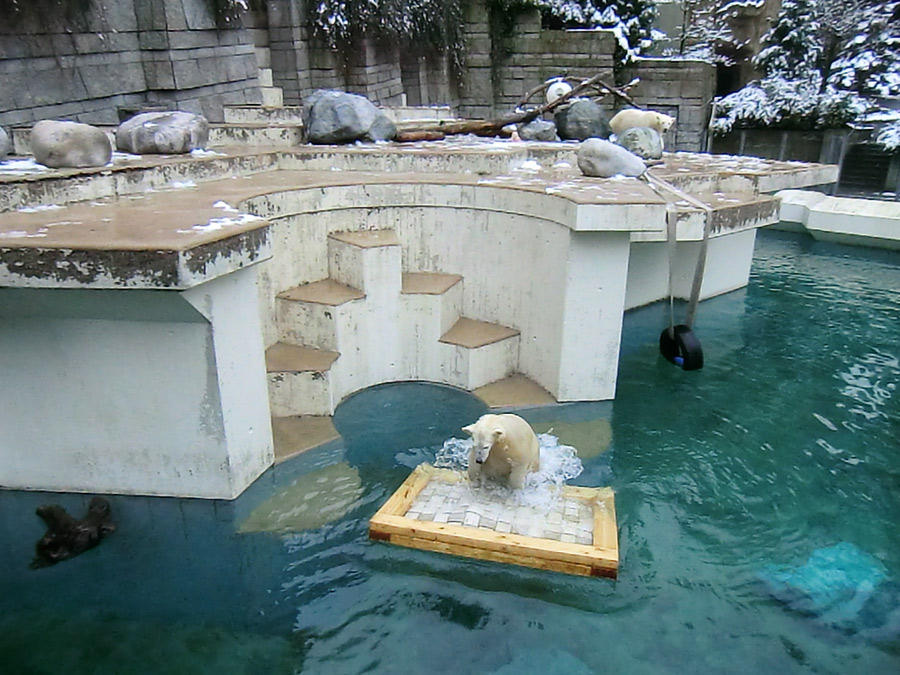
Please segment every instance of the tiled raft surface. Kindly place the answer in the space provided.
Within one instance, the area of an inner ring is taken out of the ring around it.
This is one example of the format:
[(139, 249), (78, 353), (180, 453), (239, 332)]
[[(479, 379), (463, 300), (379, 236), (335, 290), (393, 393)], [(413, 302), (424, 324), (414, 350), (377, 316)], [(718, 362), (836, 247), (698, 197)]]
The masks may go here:
[(448, 483), (432, 480), (423, 489), (405, 514), (405, 518), (491, 530), (500, 533), (509, 533), (564, 542), (593, 545), (593, 517), (592, 504), (584, 500), (559, 497), (540, 507), (516, 504), (509, 500), (501, 503), (500, 496), (505, 493), (471, 488), (466, 482)]

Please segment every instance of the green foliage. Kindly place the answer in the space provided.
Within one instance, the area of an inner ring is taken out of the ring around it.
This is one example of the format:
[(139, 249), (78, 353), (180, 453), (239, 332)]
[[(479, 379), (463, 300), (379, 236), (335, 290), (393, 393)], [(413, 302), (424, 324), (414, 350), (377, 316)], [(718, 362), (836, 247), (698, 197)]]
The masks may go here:
[(380, 43), (397, 46), (406, 51), (424, 55), (449, 54), (453, 75), (459, 79), (462, 72), (464, 47), (462, 34), (463, 12), (463, 0), (320, 0), (310, 12), (309, 21), (313, 34), (323, 40), (347, 62), (363, 39), (371, 38)]
[(500, 83), (500, 69), (511, 53), (516, 24), (522, 14), (540, 7), (540, 0), (487, 0), (486, 5), (488, 11), (489, 33), (491, 40), (491, 53), (492, 79), (496, 88)]

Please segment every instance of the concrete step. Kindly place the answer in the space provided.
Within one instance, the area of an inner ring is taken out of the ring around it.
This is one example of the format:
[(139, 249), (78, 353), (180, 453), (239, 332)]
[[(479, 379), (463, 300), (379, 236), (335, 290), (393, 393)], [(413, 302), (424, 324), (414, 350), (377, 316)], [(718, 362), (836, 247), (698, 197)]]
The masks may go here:
[(332, 388), (331, 375), (332, 366), (340, 355), (336, 352), (301, 346), (282, 343), (276, 343), (265, 352), (270, 408), (271, 414), (275, 417), (285, 417), (303, 415), (330, 415), (334, 412), (335, 402)]
[(452, 111), (449, 106), (382, 106), (381, 109), (390, 119), (396, 123), (411, 122), (436, 122), (446, 120), (454, 119)]
[(361, 289), (367, 296), (388, 297), (397, 298), (401, 289), (401, 255), (399, 238), (394, 230), (362, 230), (358, 231), (334, 232), (329, 235), (327, 245), (329, 278), (353, 288)]
[(416, 272), (402, 274), (400, 330), (402, 370), (409, 379), (431, 379), (440, 371), (441, 355), (440, 338), (458, 321), (462, 305), (463, 285), (461, 276), (452, 274)]
[(224, 110), (224, 118), (226, 123), (242, 124), (247, 123), (267, 123), (271, 124), (288, 123), (302, 125), (303, 106), (282, 106), (276, 107), (257, 105), (225, 105)]
[(261, 102), (263, 106), (272, 107), (282, 107), (284, 102), (283, 99), (283, 90), (279, 87), (274, 87), (260, 86), (261, 98)]
[(303, 144), (303, 134), (302, 125), (292, 123), (242, 122), (241, 123), (210, 124), (209, 141), (209, 147), (220, 147), (244, 144), (259, 147), (268, 147), (289, 148)]
[(272, 417), (272, 424), (275, 458), (276, 464), (286, 460), (324, 443), (338, 439), (339, 435), (334, 426), (330, 416), (308, 416)]
[(443, 381), (468, 390), (472, 390), (508, 376), (517, 371), (520, 334), (517, 329), (497, 324), (461, 317), (439, 340), (442, 346), (442, 359), (441, 364)]
[(354, 327), (354, 312), (360, 305), (366, 294), (329, 278), (290, 289), (279, 294), (276, 299), (276, 319), (279, 329), (279, 338), (282, 343), (310, 346), (321, 349), (339, 351), (343, 336), (352, 334)]
[(230, 105), (224, 107), (225, 122), (234, 123), (288, 123), (302, 125), (303, 121), (303, 106), (276, 106), (254, 105)]

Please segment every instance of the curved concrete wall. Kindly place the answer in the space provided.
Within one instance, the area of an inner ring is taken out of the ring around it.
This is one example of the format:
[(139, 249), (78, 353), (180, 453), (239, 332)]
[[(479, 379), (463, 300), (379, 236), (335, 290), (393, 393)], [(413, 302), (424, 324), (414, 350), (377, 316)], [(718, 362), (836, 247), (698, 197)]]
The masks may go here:
[[(513, 327), (521, 331), (519, 370), (554, 392), (558, 389), (563, 307), (559, 299), (566, 284), (567, 264), (574, 233), (561, 222), (567, 216), (574, 220), (572, 204), (552, 196), (517, 194), (511, 199), (508, 191), (491, 187), (417, 184), (356, 186), (290, 191), (250, 200), (245, 208), (266, 212), (272, 225), (273, 258), (261, 267), (260, 284), (266, 345), (274, 344), (279, 338), (275, 319), (275, 296), (288, 288), (327, 277), (327, 237), (330, 232), (375, 229), (393, 229), (400, 239), (403, 271), (460, 274), (463, 278), (462, 314), (467, 317)], [(417, 379), (415, 372), (399, 372), (397, 379)], [(278, 210), (292, 215), (273, 216)], [(384, 317), (385, 322), (396, 321), (396, 317)]]

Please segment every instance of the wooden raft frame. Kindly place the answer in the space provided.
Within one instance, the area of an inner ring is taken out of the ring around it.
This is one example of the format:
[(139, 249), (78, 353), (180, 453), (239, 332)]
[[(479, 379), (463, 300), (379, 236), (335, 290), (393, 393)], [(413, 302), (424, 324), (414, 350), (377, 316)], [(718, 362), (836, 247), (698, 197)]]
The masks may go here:
[(428, 483), (433, 480), (454, 483), (467, 479), (462, 473), (444, 469), (438, 469), (426, 463), (418, 466), (369, 521), (369, 535), (371, 539), (407, 547), (472, 558), (536, 568), (583, 576), (616, 578), (618, 569), (618, 542), (613, 490), (608, 488), (563, 487), (563, 495), (567, 498), (590, 502), (593, 513), (593, 545), (578, 544), (458, 525), (406, 518), (405, 514)]

